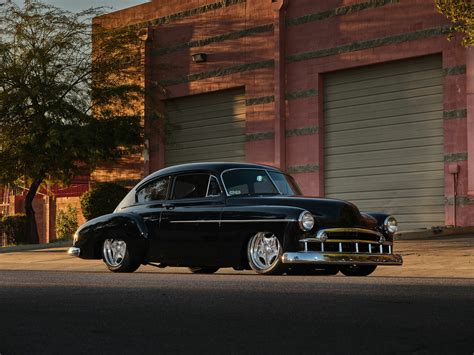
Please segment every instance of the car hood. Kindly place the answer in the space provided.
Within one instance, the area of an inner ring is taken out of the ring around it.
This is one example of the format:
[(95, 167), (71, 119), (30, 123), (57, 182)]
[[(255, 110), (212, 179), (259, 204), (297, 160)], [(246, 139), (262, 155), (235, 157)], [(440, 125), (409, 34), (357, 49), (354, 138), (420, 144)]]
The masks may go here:
[(365, 214), (361, 214), (356, 206), (348, 201), (333, 199), (310, 197), (280, 196), (255, 196), (251, 197), (233, 197), (228, 199), (228, 203), (235, 205), (272, 205), (298, 207), (309, 211), (317, 218), (317, 224), (325, 228), (338, 227), (363, 227), (376, 228), (377, 224), (375, 219), (370, 216)]

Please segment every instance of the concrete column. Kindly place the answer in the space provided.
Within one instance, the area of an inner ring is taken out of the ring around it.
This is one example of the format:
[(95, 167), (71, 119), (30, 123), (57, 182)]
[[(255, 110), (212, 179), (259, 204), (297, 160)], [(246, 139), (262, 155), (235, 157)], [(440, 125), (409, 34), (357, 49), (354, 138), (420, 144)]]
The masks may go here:
[(144, 73), (144, 90), (145, 94), (144, 101), (144, 124), (145, 138), (143, 146), (144, 170), (145, 177), (151, 173), (150, 150), (150, 138), (152, 133), (151, 124), (151, 104), (150, 100), (151, 80), (152, 73), (151, 60), (151, 55), (153, 38), (153, 31), (149, 26), (147, 37), (145, 41), (144, 57), (144, 64), (145, 68)]
[(468, 196), (474, 196), (474, 48), (471, 47), (466, 50), (466, 73), (467, 117), (467, 147), (468, 155), (467, 153), (468, 163)]
[(287, 0), (278, 0), (273, 2), (274, 18), (274, 58), (275, 62), (274, 71), (274, 83), (275, 111), (274, 130), (275, 134), (274, 155), (274, 164), (282, 170), (286, 170), (286, 118), (285, 95), (286, 81), (285, 58), (285, 30)]

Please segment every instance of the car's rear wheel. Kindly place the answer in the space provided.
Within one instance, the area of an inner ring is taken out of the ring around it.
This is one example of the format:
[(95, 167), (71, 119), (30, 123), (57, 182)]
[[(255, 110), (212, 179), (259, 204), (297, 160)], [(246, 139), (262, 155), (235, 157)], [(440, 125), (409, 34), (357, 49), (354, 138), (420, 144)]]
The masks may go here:
[(189, 269), (192, 273), (199, 274), (212, 274), (218, 271), (220, 269), (217, 267), (189, 267)]
[(340, 269), (341, 273), (347, 276), (367, 276), (374, 272), (377, 266), (375, 265), (348, 265), (346, 266), (340, 266)]
[(281, 275), (286, 270), (281, 259), (283, 249), (279, 240), (275, 234), (268, 232), (259, 232), (250, 239), (247, 246), (247, 254), (250, 267), (256, 272), (260, 274), (273, 275)]
[(108, 238), (103, 241), (102, 249), (103, 260), (109, 270), (113, 272), (121, 272), (126, 273), (135, 271), (139, 268), (143, 261), (143, 254), (138, 244), (127, 238), (125, 234), (121, 232), (110, 233)]

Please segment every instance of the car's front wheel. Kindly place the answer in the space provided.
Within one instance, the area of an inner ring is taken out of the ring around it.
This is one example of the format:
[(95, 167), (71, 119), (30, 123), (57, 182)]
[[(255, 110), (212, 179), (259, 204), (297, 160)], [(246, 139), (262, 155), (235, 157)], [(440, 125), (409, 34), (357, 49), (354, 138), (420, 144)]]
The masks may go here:
[(259, 232), (250, 239), (247, 246), (247, 254), (250, 267), (256, 272), (260, 274), (273, 275), (280, 275), (284, 273), (285, 269), (281, 259), (283, 249), (279, 240), (275, 234), (268, 232)]
[(367, 276), (374, 272), (377, 266), (375, 265), (349, 265), (345, 266), (341, 266), (340, 268), (340, 272), (345, 275), (348, 276)]
[(126, 273), (135, 271), (139, 268), (143, 261), (143, 257), (138, 245), (127, 238), (121, 233), (113, 234), (103, 242), (102, 249), (103, 260), (110, 271), (115, 272), (121, 272)]

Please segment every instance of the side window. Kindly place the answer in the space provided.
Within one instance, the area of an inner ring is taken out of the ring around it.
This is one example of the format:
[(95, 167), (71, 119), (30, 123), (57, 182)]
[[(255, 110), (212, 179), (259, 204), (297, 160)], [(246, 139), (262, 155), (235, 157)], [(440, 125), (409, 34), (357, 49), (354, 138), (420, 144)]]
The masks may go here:
[(206, 197), (215, 197), (223, 195), (221, 189), (217, 180), (214, 176), (211, 176), (209, 182), (209, 184)]
[(146, 185), (138, 191), (137, 196), (137, 201), (140, 202), (154, 201), (158, 200), (162, 200), (166, 199), (169, 186), (169, 182), (170, 180), (169, 176), (151, 182)]
[(173, 190), (172, 199), (204, 198), (206, 197), (209, 180), (209, 174), (189, 174), (185, 175), (180, 175), (175, 178), (174, 186)]

